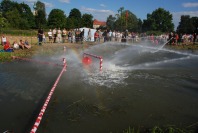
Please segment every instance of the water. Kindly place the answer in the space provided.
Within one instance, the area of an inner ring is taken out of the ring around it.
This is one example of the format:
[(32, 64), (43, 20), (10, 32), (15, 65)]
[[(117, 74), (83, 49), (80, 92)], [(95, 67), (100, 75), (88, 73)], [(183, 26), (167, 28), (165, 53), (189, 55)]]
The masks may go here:
[[(92, 133), (98, 133), (121, 132), (129, 126), (139, 128), (151, 128), (155, 126), (174, 125), (180, 128), (185, 128), (198, 122), (198, 73), (197, 69), (198, 65), (198, 55), (189, 51), (175, 51), (162, 48), (162, 45), (142, 44), (133, 45), (127, 44), (106, 43), (95, 46), (80, 52), (80, 54), (73, 50), (69, 50), (65, 53), (61, 52), (50, 57), (35, 57), (35, 59), (57, 63), (61, 63), (61, 58), (66, 57), (68, 66), (67, 71), (63, 74), (50, 102), (37, 132), (41, 133), (46, 132), (51, 133), (60, 132), (77, 133), (81, 132)], [(22, 61), (17, 61), (10, 63), (0, 64), (0, 91), (0, 112), (1, 116), (0, 123), (0, 133), (8, 129), (17, 132), (15, 133), (29, 132), (47, 95), (55, 81), (62, 68), (53, 66), (33, 63)], [(99, 59), (92, 59), (93, 63), (89, 66), (83, 66), (81, 62), (83, 52), (86, 52), (103, 56), (103, 70), (99, 72)], [(192, 129), (197, 128), (196, 124)]]

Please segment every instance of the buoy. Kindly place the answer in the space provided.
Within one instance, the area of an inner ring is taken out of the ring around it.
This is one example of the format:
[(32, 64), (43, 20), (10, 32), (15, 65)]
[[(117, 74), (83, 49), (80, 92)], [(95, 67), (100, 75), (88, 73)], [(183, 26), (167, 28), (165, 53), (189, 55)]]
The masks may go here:
[(92, 59), (89, 57), (85, 56), (84, 58), (83, 56), (82, 63), (86, 65), (90, 65), (92, 63)]

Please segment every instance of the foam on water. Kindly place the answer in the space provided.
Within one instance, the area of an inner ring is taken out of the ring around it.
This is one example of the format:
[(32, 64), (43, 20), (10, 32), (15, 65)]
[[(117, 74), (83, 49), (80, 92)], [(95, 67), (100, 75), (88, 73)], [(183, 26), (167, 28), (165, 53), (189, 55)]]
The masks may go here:
[(132, 45), (116, 43), (115, 44), (105, 43), (105, 44), (97, 46), (87, 50), (87, 52), (92, 53), (96, 52), (95, 53), (99, 54), (105, 51), (105, 53), (101, 54), (104, 56), (103, 67), (103, 68), (102, 72), (95, 71), (87, 72), (87, 74), (85, 80), (87, 82), (91, 85), (95, 85), (104, 86), (111, 88), (117, 85), (128, 85), (126, 84), (128, 83), (124, 81), (129, 77), (130, 72), (137, 70), (148, 69), (164, 69), (166, 65), (172, 65), (172, 67), (178, 67), (177, 61), (180, 65), (180, 67), (185, 66), (185, 60), (187, 60), (198, 57), (198, 56), (190, 53), (181, 52), (172, 50), (165, 49), (163, 48), (164, 44), (163, 45), (159, 47), (155, 47), (147, 46), (140, 44), (136, 44)]

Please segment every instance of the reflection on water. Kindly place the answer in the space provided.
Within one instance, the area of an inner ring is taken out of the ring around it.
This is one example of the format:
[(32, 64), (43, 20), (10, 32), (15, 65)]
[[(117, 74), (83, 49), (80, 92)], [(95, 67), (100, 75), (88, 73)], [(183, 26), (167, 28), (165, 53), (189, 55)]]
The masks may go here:
[[(66, 57), (68, 66), (60, 81), (50, 102), (38, 130), (41, 133), (46, 132), (50, 133), (61, 132), (77, 133), (82, 132), (90, 133), (113, 132), (121, 132), (130, 126), (144, 128), (149, 128), (154, 126), (173, 125), (183, 128), (198, 122), (198, 88), (198, 73), (197, 69), (198, 63), (198, 56), (192, 53), (173, 51), (165, 49), (158, 50), (156, 47), (152, 47), (148, 45), (135, 45), (111, 44), (104, 44), (92, 47), (84, 51), (79, 55), (74, 50), (68, 50), (66, 54), (61, 53), (57, 55), (47, 58), (36, 57), (36, 59), (58, 63), (62, 57)], [(1, 127), (0, 132), (10, 129), (16, 132), (29, 132), (47, 95), (61, 70), (61, 67), (48, 66), (44, 65), (21, 61), (16, 61), (8, 64), (0, 64), (0, 106), (3, 107), (0, 111), (1, 116), (0, 123)], [(93, 63), (89, 66), (83, 66), (81, 63), (82, 53), (86, 52), (98, 55), (102, 55), (104, 60), (103, 71), (99, 72), (99, 61), (93, 58)]]

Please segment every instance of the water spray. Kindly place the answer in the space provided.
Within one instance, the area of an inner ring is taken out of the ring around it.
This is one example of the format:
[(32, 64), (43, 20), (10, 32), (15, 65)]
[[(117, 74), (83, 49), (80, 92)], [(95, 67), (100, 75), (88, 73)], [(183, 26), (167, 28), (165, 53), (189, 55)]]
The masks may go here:
[(62, 65), (50, 62), (45, 62), (37, 60), (26, 58), (19, 57), (15, 56), (12, 56), (12, 59), (17, 59), (26, 61), (33, 62), (40, 64), (50, 65), (57, 66), (62, 66)]

